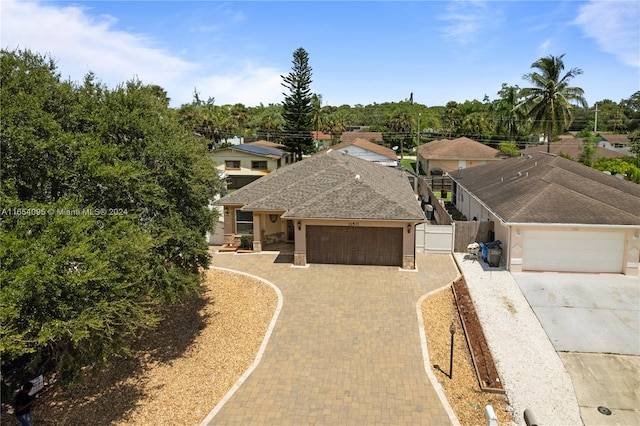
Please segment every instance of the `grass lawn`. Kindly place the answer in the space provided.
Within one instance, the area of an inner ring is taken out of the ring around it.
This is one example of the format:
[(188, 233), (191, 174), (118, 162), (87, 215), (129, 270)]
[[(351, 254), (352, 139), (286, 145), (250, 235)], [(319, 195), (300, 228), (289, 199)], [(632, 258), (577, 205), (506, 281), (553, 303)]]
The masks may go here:
[(400, 163), (402, 166), (411, 171), (416, 172), (416, 162), (415, 160), (407, 159), (402, 159)]

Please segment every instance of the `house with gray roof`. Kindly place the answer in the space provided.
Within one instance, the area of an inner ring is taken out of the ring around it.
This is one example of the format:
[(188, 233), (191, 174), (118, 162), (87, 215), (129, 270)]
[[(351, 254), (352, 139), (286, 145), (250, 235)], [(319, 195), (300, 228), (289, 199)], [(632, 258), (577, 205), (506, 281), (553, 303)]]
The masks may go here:
[(511, 272), (530, 271), (580, 272), (591, 273), (620, 273), (637, 277), (640, 270), (640, 185), (611, 176), (568, 159), (545, 153), (534, 153), (485, 165), (450, 173), (453, 183), (453, 199), (458, 210), (467, 217), (494, 223), (495, 238), (501, 241), (503, 262)]
[(332, 150), (328, 150), (278, 170), (218, 200), (216, 204), (224, 207), (225, 237), (231, 241), (239, 235), (253, 239), (253, 251), (261, 251), (273, 243), (290, 242), (294, 244), (294, 265), (303, 266), (312, 263), (319, 263), (398, 266), (407, 269), (415, 269), (415, 225), (427, 220), (404, 172)]

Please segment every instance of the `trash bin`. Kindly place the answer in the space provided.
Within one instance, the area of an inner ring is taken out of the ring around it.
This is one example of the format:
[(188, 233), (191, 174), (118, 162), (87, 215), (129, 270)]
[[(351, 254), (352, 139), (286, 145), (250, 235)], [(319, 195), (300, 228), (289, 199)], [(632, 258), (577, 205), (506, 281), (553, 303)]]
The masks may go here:
[(486, 262), (487, 262), (488, 253), (488, 249), (486, 244), (481, 242), (482, 243), (479, 243), (481, 249), (482, 255), (482, 260)]
[(488, 250), (487, 263), (492, 267), (497, 267), (500, 265), (500, 261), (502, 252), (502, 248), (490, 248)]
[(425, 207), (427, 219), (430, 220), (434, 219), (433, 218), (433, 214), (434, 208), (431, 204), (427, 204)]

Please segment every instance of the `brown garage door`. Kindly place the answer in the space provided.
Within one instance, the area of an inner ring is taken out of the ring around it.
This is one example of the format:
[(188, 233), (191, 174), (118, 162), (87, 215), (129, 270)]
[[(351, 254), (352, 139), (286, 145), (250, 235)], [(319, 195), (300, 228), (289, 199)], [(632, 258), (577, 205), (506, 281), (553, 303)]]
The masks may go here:
[(402, 266), (402, 228), (352, 227), (312, 226), (306, 226), (307, 254), (307, 263), (370, 265)]

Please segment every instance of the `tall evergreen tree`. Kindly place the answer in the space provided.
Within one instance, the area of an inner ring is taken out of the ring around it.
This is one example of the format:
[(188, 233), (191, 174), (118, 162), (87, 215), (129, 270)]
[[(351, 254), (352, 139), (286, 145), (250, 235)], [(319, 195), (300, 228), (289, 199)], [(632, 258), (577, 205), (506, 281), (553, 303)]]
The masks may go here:
[(302, 47), (293, 52), (293, 66), (291, 72), (286, 76), (282, 76), (283, 80), (282, 85), (289, 90), (288, 94), (284, 93), (283, 111), (284, 125), (284, 144), (295, 152), (298, 160), (302, 160), (302, 154), (313, 153), (314, 147), (312, 134), (313, 126), (313, 118), (312, 95), (310, 88), (312, 73), (312, 69), (308, 63), (308, 54)]

